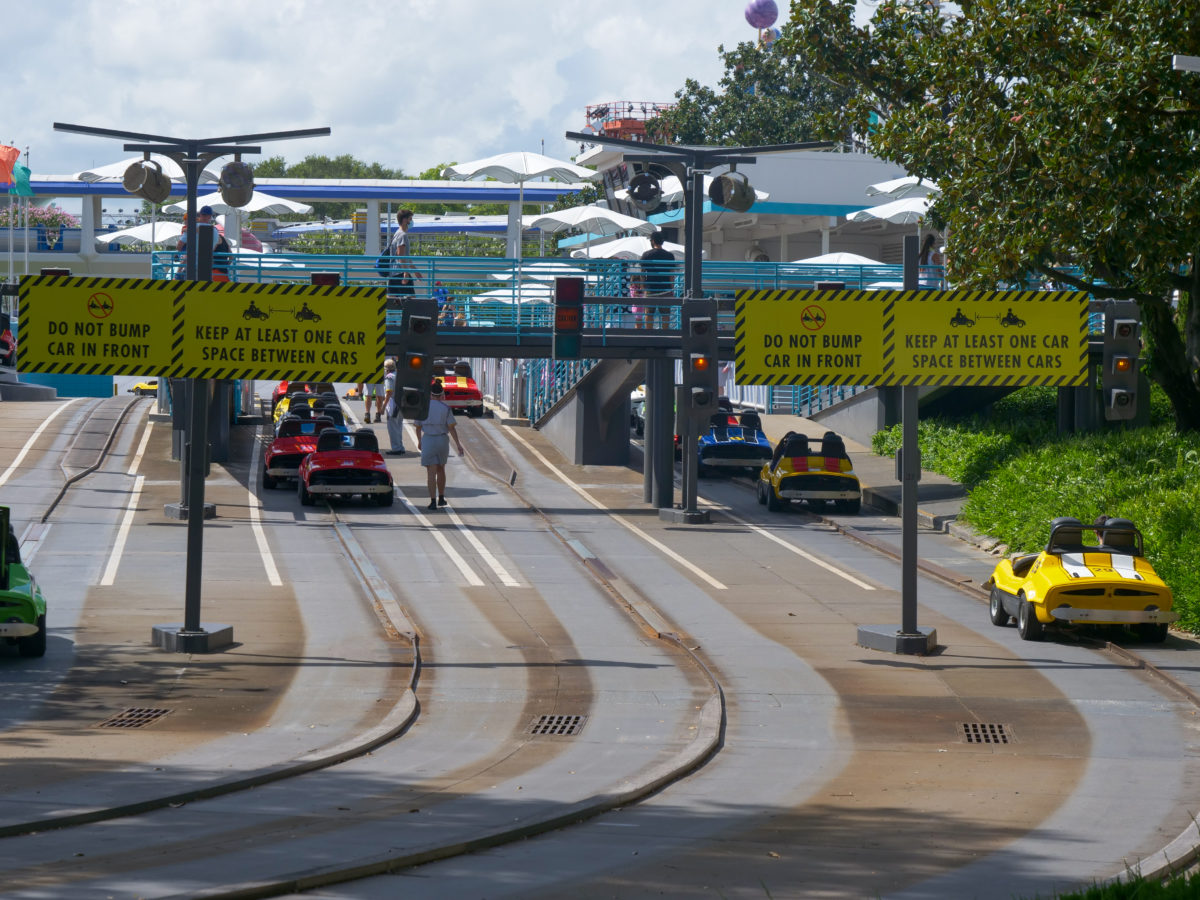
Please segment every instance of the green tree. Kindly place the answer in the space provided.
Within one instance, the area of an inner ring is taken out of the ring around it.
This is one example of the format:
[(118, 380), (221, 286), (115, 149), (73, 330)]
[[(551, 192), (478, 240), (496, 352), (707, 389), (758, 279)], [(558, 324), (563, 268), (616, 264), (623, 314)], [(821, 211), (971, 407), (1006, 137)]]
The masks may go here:
[(743, 42), (730, 52), (722, 46), (718, 49), (725, 66), (725, 72), (715, 89), (688, 78), (683, 88), (676, 92), (676, 104), (649, 122), (647, 128), (650, 138), (656, 142), (667, 143), (747, 146), (808, 141), (814, 139), (816, 113), (824, 108), (840, 106), (849, 99), (850, 90), (813, 75), (812, 68), (803, 53), (781, 53), (763, 48), (751, 42)]
[(948, 227), (948, 270), (955, 284), (985, 288), (1035, 275), (1090, 291), (1097, 298), (1134, 298), (1140, 303), (1147, 342), (1148, 373), (1170, 397), (1178, 430), (1200, 431), (1200, 271), (1195, 264), (1200, 234), (1200, 74), (1172, 71), (1170, 54), (1200, 55), (1200, 7), (1163, 0), (1073, 0), (1038, 4), (1016, 0), (963, 0), (960, 15), (943, 16), (934, 3), (886, 1), (879, 4), (869, 28), (854, 26), (854, 0), (793, 0), (788, 32), (776, 51), (806, 59), (818, 75), (853, 93), (843, 108), (822, 111), (824, 135), (866, 135), (872, 152), (942, 186), (933, 214)]

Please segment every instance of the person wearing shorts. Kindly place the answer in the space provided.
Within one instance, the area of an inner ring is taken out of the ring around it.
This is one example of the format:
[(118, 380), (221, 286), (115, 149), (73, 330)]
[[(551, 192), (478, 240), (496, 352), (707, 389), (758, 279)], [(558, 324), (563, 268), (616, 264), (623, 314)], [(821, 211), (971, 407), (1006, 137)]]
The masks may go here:
[(375, 411), (374, 422), (380, 422), (382, 417), (384, 398), (384, 387), (382, 383), (369, 384), (361, 382), (358, 386), (360, 394), (364, 401), (364, 423), (369, 425), (372, 421), (372, 407)]
[(449, 456), (449, 443), (452, 436), (459, 456), (465, 454), (457, 433), (453, 410), (443, 400), (444, 390), (440, 379), (432, 382), (429, 412), (425, 418), (414, 423), (418, 449), (421, 455), (421, 465), (427, 469), (427, 482), (430, 499), (427, 509), (435, 510), (448, 504), (445, 497), (446, 477), (445, 467)]

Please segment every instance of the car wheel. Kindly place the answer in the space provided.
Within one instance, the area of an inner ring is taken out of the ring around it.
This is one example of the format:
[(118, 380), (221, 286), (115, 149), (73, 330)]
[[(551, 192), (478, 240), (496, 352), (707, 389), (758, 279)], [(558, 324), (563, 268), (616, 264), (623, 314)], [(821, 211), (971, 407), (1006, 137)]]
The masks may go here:
[(1136, 625), (1135, 631), (1139, 639), (1146, 642), (1153, 643), (1161, 643), (1165, 641), (1168, 633), (1168, 625), (1165, 623), (1140, 623)]
[(1041, 639), (1043, 632), (1043, 625), (1037, 617), (1033, 604), (1025, 599), (1022, 593), (1019, 597), (1018, 628), (1021, 639), (1028, 641), (1036, 641)]
[(469, 417), (473, 418), (477, 418), (482, 415), (483, 409), (481, 408), (469, 407), (467, 411)]
[(756, 494), (757, 500), (760, 505), (766, 505), (767, 499), (766, 501), (765, 484), (760, 479), (756, 486)]
[(314, 505), (314, 499), (312, 494), (308, 491), (303, 479), (298, 479), (298, 492), (300, 503), (305, 506), (310, 506)]
[(277, 479), (269, 474), (264, 470), (262, 481), (264, 489), (270, 490), (275, 488), (277, 484)]
[(394, 491), (390, 491), (387, 493), (377, 495), (377, 499), (376, 501), (379, 506), (386, 507), (393, 506), (395, 498)]
[(34, 658), (44, 657), (46, 650), (46, 623), (45, 616), (43, 615), (37, 618), (38, 633), (29, 636), (18, 638), (18, 650), (21, 657)]
[(706, 478), (710, 476), (712, 472), (712, 468), (699, 461), (697, 467), (697, 478)]
[(989, 609), (991, 623), (996, 626), (1003, 627), (1009, 624), (1011, 617), (1005, 610), (1003, 606), (1002, 597), (998, 588), (993, 587), (990, 594)]
[(855, 515), (859, 514), (861, 507), (861, 499), (854, 499), (852, 500), (836, 501), (835, 506), (840, 513), (851, 515)]
[(769, 484), (766, 486), (767, 496), (767, 506), (769, 511), (774, 512), (782, 511), (784, 504), (775, 492), (773, 485)]

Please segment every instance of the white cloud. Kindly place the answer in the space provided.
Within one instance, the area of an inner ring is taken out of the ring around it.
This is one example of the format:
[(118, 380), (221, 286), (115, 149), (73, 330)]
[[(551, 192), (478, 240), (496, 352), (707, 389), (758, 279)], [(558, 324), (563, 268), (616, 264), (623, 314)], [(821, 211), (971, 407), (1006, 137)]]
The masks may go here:
[(565, 158), (579, 150), (562, 135), (583, 126), (586, 104), (614, 100), (669, 101), (688, 77), (713, 85), (722, 71), (716, 48), (754, 39), (755, 31), (744, 21), (742, 0), (610, 0), (602, 4), (537, 0), (443, 0), (423, 3), (370, 0), (280, 0), (267, 4), (230, 0), (185, 4), (132, 0), (70, 1), (24, 6), (21, 17), (10, 17), (5, 55), (8, 89), (1, 141), (29, 149), (34, 172), (64, 174), (127, 156), (119, 140), (55, 133), (53, 121), (188, 138), (331, 126), (331, 137), (263, 143), (263, 156), (281, 155), (293, 163), (308, 154), (350, 155), (415, 174), (435, 164), (526, 148)]

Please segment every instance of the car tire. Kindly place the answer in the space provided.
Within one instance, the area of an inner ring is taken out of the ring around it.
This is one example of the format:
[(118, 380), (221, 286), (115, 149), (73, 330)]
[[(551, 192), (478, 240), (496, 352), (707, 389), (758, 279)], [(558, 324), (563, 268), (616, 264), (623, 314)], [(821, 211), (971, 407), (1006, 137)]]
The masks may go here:
[(994, 626), (1005, 627), (1009, 624), (1011, 617), (1004, 609), (1001, 593), (998, 588), (992, 587), (989, 600), (989, 614), (991, 622)]
[(765, 483), (759, 479), (756, 486), (756, 498), (760, 506), (761, 505), (766, 505), (767, 499), (766, 501)]
[(854, 500), (835, 501), (835, 507), (839, 513), (849, 515), (855, 515), (859, 514), (861, 507), (861, 499), (852, 499)]
[(778, 498), (772, 484), (768, 484), (766, 488), (767, 492), (767, 506), (769, 511), (774, 512), (780, 512), (783, 508), (784, 502)]
[(308, 491), (303, 479), (298, 479), (298, 494), (301, 505), (308, 506), (314, 505), (314, 496)]
[(46, 635), (46, 624), (45, 615), (40, 615), (37, 620), (38, 633), (17, 639), (19, 655), (26, 658), (39, 658), (45, 655), (47, 642)]
[(712, 468), (699, 461), (697, 464), (697, 478), (708, 478), (712, 472)]
[(1037, 617), (1033, 604), (1025, 599), (1023, 593), (1019, 597), (1018, 629), (1021, 639), (1028, 641), (1037, 641), (1041, 639), (1043, 632), (1043, 625)]
[(264, 470), (262, 481), (263, 489), (273, 490), (277, 485), (277, 479), (269, 474)]
[(377, 495), (376, 500), (378, 506), (385, 507), (389, 507), (394, 505), (395, 497), (394, 490), (387, 493)]
[(483, 412), (483, 408), (478, 408), (470, 407), (467, 411), (469, 417), (473, 418), (477, 418), (481, 416)]
[(1161, 643), (1165, 641), (1168, 633), (1168, 625), (1165, 623), (1138, 623), (1135, 628), (1135, 632), (1140, 640), (1150, 643)]

